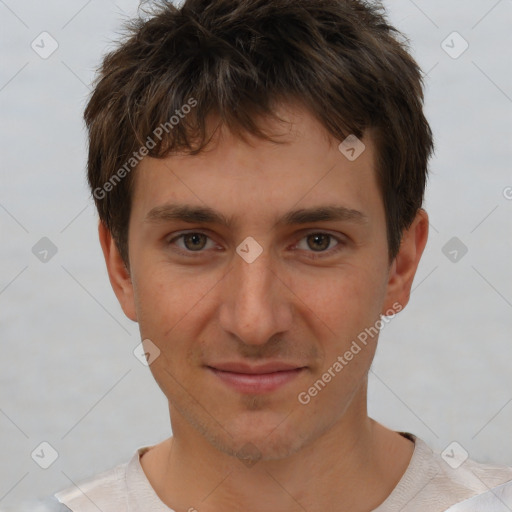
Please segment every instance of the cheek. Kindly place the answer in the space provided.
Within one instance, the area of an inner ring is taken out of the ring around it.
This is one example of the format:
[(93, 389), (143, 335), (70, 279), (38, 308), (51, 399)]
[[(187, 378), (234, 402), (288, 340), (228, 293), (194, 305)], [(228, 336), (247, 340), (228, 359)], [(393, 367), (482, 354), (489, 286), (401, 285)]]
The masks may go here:
[(382, 274), (367, 267), (357, 267), (352, 265), (338, 268), (332, 268), (323, 274), (318, 272), (313, 275), (297, 277), (294, 281), (293, 290), (303, 303), (308, 316), (316, 318), (316, 322), (320, 321), (335, 335), (357, 334), (357, 330), (364, 329), (369, 323), (373, 323), (379, 318), (385, 287), (383, 283)]
[(191, 272), (186, 270), (180, 271), (167, 264), (159, 262), (153, 262), (144, 266), (141, 273), (137, 274), (134, 284), (134, 288), (140, 324), (146, 327), (156, 328), (161, 332), (169, 329), (194, 309), (208, 289), (208, 279), (197, 278)]
[[(134, 286), (139, 327), (142, 339), (148, 338), (157, 345), (166, 360), (165, 364), (173, 367), (188, 360), (192, 357), (197, 360), (197, 354), (201, 349), (201, 343), (195, 342), (192, 347), (189, 340), (198, 340), (198, 336), (212, 313), (214, 292), (216, 284), (220, 282), (222, 276), (205, 273), (202, 277), (197, 275), (197, 270), (191, 269), (184, 269), (179, 271), (166, 265), (149, 265), (145, 267), (154, 269), (137, 276)], [(193, 354), (188, 353), (193, 349)]]
[[(180, 353), (180, 343), (178, 333), (180, 325), (180, 319), (184, 318), (190, 309), (189, 301), (183, 293), (179, 294), (174, 292), (176, 288), (163, 279), (154, 279), (150, 276), (141, 276), (135, 288), (134, 285), (138, 322), (141, 339), (149, 339), (160, 349), (160, 359), (167, 358), (171, 352), (175, 354)], [(166, 365), (172, 361), (166, 361)]]
[(157, 383), (166, 396), (175, 395), (179, 392), (180, 386), (185, 380), (185, 374), (187, 354), (187, 340), (191, 335), (187, 330), (194, 312), (194, 306), (198, 301), (194, 293), (178, 279), (174, 279), (159, 272), (152, 272), (140, 277), (136, 289), (136, 297), (138, 321), (141, 339), (150, 339), (158, 348), (158, 355), (150, 365), (150, 370)]

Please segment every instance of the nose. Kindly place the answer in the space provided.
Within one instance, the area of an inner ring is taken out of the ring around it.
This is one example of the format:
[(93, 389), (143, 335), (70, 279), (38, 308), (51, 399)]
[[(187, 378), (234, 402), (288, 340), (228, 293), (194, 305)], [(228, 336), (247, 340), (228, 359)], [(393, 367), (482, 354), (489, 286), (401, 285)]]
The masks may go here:
[(222, 328), (248, 345), (262, 345), (266, 343), (274, 336), (289, 330), (292, 324), (292, 303), (290, 298), (294, 296), (280, 277), (278, 266), (272, 264), (269, 254), (264, 251), (257, 259), (249, 263), (236, 253), (233, 262), (233, 267), (223, 281), (221, 304), (219, 310), (219, 320)]

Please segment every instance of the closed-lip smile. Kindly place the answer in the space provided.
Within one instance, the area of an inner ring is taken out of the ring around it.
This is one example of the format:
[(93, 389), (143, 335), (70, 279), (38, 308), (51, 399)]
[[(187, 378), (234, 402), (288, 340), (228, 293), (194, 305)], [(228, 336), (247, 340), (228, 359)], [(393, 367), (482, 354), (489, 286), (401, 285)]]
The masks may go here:
[(233, 362), (220, 363), (207, 366), (222, 382), (242, 393), (260, 393), (273, 391), (294, 379), (307, 368), (302, 365), (275, 361), (257, 365), (248, 365), (247, 363)]

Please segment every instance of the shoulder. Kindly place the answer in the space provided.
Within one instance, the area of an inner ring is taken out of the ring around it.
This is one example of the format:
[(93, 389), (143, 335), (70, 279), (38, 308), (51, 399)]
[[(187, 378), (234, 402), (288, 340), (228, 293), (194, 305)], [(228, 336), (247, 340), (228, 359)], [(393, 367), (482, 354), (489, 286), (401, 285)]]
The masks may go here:
[(128, 493), (126, 478), (126, 472), (128, 467), (135, 459), (138, 460), (140, 453), (148, 448), (144, 447), (137, 450), (130, 461), (118, 465), (113, 468), (92, 476), (54, 494), (55, 498), (73, 512), (85, 512), (101, 510), (104, 512), (126, 512), (129, 510), (127, 501)]
[(478, 462), (471, 459), (460, 444), (454, 443), (441, 453), (434, 452), (423, 440), (411, 434), (405, 435), (415, 442), (415, 451), (406, 472), (392, 494), (399, 495), (407, 504), (402, 512), (416, 510), (445, 510), (458, 503), (484, 493), (499, 486), (512, 482), (512, 467)]
[(483, 463), (472, 459), (462, 446), (457, 443), (453, 443), (449, 447), (440, 454), (434, 452), (432, 456), (439, 468), (439, 472), (436, 478), (441, 489), (445, 489), (450, 493), (460, 491), (464, 498), (482, 493), (508, 482), (512, 481), (512, 467), (488, 463)]

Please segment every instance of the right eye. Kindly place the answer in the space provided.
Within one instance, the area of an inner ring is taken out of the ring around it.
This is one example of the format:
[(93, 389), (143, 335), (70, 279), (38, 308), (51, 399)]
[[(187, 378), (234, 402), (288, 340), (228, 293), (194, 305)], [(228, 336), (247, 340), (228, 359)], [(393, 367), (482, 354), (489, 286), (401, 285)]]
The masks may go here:
[[(174, 237), (168, 241), (168, 245), (175, 245), (179, 250), (177, 251), (187, 256), (196, 256), (191, 253), (202, 253), (204, 248), (206, 247), (209, 239), (213, 245), (213, 243), (207, 235), (201, 232), (185, 232), (187, 233), (182, 233)], [(174, 243), (179, 241), (181, 243)]]

